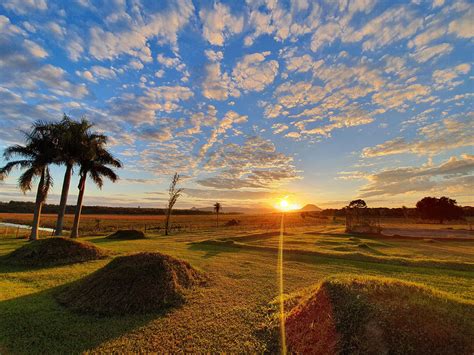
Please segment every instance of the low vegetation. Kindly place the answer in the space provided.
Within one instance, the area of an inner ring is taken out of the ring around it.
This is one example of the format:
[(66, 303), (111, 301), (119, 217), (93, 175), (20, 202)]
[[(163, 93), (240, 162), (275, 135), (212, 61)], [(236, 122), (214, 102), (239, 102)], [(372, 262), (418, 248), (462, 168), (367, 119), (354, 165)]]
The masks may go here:
[(106, 237), (109, 239), (126, 240), (145, 239), (146, 237), (144, 233), (144, 232), (137, 230), (119, 230), (115, 232)]
[(204, 277), (187, 263), (167, 255), (156, 253), (139, 253), (131, 255), (118, 257), (101, 269), (81, 280), (67, 286), (58, 293), (56, 297), (59, 302), (74, 311), (81, 313), (90, 313), (96, 315), (109, 315), (140, 314), (152, 312), (161, 312), (172, 306), (181, 305), (185, 300), (186, 289), (190, 289), (204, 281)]

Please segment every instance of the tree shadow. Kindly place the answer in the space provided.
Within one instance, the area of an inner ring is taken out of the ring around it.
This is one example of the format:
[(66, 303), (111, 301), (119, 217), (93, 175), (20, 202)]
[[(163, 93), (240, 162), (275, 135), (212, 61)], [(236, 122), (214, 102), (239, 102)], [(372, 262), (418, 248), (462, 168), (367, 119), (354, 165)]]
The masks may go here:
[(1, 349), (8, 353), (43, 353), (80, 353), (94, 348), (105, 342), (119, 337), (148, 324), (151, 320), (163, 317), (170, 309), (164, 311), (160, 313), (153, 313), (142, 315), (131, 315), (125, 316), (103, 317), (73, 313), (56, 302), (53, 294), (64, 285), (36, 293), (18, 297), (0, 302), (0, 319)]
[(228, 241), (208, 240), (210, 241), (206, 241), (198, 242), (188, 243), (189, 247), (188, 248), (189, 250), (198, 251), (202, 251), (206, 252), (202, 257), (206, 259), (214, 257), (222, 253), (236, 253), (240, 252), (241, 248), (232, 242)]

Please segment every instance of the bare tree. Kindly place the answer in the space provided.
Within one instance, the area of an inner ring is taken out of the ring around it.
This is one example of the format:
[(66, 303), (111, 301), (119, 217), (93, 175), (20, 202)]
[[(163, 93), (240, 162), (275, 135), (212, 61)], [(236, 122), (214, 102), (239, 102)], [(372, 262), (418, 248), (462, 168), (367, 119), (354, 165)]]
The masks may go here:
[(215, 213), (216, 211), (216, 225), (218, 228), (219, 224), (218, 226), (219, 220), (219, 213), (221, 209), (222, 206), (221, 205), (219, 202), (217, 202), (213, 205), (214, 209)]
[(170, 221), (172, 210), (177, 200), (180, 196), (183, 190), (182, 188), (178, 188), (176, 187), (179, 181), (180, 177), (178, 173), (175, 173), (173, 177), (168, 191), (169, 193), (169, 198), (168, 202), (166, 218), (165, 223), (165, 235), (167, 236), (169, 235)]

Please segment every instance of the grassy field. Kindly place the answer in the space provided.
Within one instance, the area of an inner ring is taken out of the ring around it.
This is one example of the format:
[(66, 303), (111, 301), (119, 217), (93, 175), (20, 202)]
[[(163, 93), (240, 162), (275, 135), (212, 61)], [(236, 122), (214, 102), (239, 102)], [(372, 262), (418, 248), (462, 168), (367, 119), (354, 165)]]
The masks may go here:
[[(229, 219), (241, 219), (240, 226), (216, 228), (214, 216), (174, 216), (174, 223), (189, 226), (169, 237), (165, 237), (157, 230), (148, 231), (148, 240), (114, 241), (103, 237), (110, 229), (135, 227), (139, 229), (161, 223), (161, 217), (147, 216), (84, 216), (83, 226), (90, 227), (90, 235), (97, 219), (101, 219), (102, 230), (83, 238), (118, 255), (142, 251), (157, 251), (185, 260), (212, 280), (192, 295), (184, 305), (164, 313), (122, 317), (98, 317), (75, 314), (58, 305), (53, 296), (58, 289), (87, 275), (110, 262), (111, 258), (66, 266), (35, 269), (0, 265), (0, 353), (48, 353), (180, 351), (197, 352), (261, 352), (269, 349), (268, 339), (263, 336), (261, 330), (268, 318), (268, 304), (278, 295), (276, 246), (280, 216), (276, 214), (264, 216), (226, 215), (220, 219), (222, 224)], [(362, 276), (415, 282), (469, 305), (474, 313), (474, 269), (473, 264), (474, 242), (434, 241), (424, 238), (411, 240), (348, 235), (343, 232), (343, 221), (305, 219), (291, 214), (286, 217), (284, 261), (284, 275), (285, 293), (289, 294), (316, 285), (328, 277), (349, 279)], [(0, 256), (28, 243), (24, 240), (15, 238), (15, 230), (6, 231), (0, 227)], [(0, 220), (28, 222), (28, 216), (1, 214)], [(398, 225), (407, 228), (420, 228), (419, 224), (410, 224), (405, 221), (390, 221), (391, 226)], [(466, 229), (466, 225), (430, 225), (426, 228), (442, 229), (451, 228)], [(52, 223), (53, 217), (45, 216), (45, 223)]]

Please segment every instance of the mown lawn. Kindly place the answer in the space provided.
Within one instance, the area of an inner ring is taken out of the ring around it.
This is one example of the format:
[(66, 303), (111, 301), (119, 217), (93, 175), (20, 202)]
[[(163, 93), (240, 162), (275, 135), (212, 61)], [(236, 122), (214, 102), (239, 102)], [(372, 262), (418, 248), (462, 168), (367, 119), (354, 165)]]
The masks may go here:
[[(111, 241), (101, 237), (89, 237), (85, 239), (114, 252), (118, 255), (141, 251), (158, 251), (186, 260), (196, 268), (208, 274), (211, 280), (210, 284), (197, 290), (182, 307), (170, 310), (165, 314), (104, 318), (74, 314), (58, 305), (52, 296), (57, 288), (81, 278), (108, 263), (110, 259), (59, 267), (31, 269), (0, 265), (0, 353), (68, 353), (118, 351), (128, 352), (167, 351), (212, 352), (222, 351), (243, 352), (261, 352), (268, 348), (259, 330), (267, 317), (266, 311), (268, 303), (277, 296), (276, 254), (270, 250), (264, 249), (260, 250), (223, 244), (189, 244), (211, 238), (221, 238), (234, 236), (223, 229), (212, 233), (188, 233), (170, 237), (154, 236), (147, 240), (123, 241)], [(447, 268), (402, 266), (389, 263), (367, 262), (321, 255), (303, 255), (287, 251), (285, 255), (284, 272), (285, 292), (290, 293), (315, 284), (328, 277), (340, 276), (347, 278), (359, 276), (387, 277), (420, 283), (438, 290), (450, 293), (454, 297), (474, 303), (474, 270), (459, 271)], [(2, 237), (0, 241), (0, 256), (26, 243), (22, 240)], [(289, 245), (303, 235), (299, 229), (295, 236), (285, 237)], [(456, 260), (464, 260), (457, 253), (458, 247), (451, 247), (450, 252)], [(474, 243), (465, 245), (464, 253), (471, 253)], [(313, 246), (320, 240), (315, 238)], [(309, 237), (305, 233), (304, 242)]]

